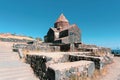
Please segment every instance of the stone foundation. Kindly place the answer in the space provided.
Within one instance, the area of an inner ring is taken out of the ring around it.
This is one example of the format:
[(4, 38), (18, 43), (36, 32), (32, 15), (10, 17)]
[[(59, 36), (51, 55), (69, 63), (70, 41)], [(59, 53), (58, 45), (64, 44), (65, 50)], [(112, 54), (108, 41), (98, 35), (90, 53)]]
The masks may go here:
[[(45, 79), (52, 80), (69, 80), (72, 75), (75, 75), (79, 74), (79, 76), (84, 74), (84, 76), (92, 76), (93, 73), (95, 68), (97, 69), (101, 69), (107, 64), (108, 64), (111, 59), (110, 57), (104, 56), (102, 57), (88, 56), (89, 52), (55, 52), (51, 53), (53, 52), (49, 52), (47, 53), (42, 52), (40, 53), (31, 53), (27, 54), (26, 59), (27, 63), (29, 63), (33, 69), (35, 74), (38, 76), (40, 80), (47, 80)], [(71, 71), (72, 70), (74, 71)]]

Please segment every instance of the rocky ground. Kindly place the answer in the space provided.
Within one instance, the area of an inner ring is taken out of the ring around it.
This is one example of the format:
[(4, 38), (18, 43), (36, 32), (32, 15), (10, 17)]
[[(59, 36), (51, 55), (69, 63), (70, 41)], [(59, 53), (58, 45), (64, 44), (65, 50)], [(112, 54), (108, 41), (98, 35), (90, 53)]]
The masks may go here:
[(113, 61), (114, 59), (114, 62), (113, 63), (107, 66), (107, 71), (106, 75), (102, 76), (103, 77), (99, 80), (120, 80), (120, 57), (114, 57)]

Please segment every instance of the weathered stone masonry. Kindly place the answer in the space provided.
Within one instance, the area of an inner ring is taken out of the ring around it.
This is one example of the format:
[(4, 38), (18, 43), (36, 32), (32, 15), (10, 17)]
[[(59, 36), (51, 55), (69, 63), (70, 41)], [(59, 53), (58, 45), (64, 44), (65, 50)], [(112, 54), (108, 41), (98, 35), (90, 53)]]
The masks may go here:
[[(81, 32), (77, 25), (76, 24), (70, 25), (68, 20), (67, 20), (63, 14), (61, 14), (59, 18), (57, 20), (54, 25), (54, 27), (52, 27), (48, 30), (47, 34), (44, 38), (45, 42), (50, 43), (57, 43), (62, 44), (66, 46), (67, 43), (67, 46), (70, 46), (71, 43), (81, 43)], [(63, 47), (62, 45), (61, 47)]]
[[(54, 25), (54, 27), (50, 28), (45, 37), (45, 42), (41, 43), (35, 42), (32, 43), (34, 44), (20, 45), (15, 45), (15, 50), (20, 48), (22, 49), (26, 49), (32, 51), (40, 51), (40, 53), (28, 53), (26, 56), (25, 54), (26, 62), (30, 64), (33, 69), (35, 74), (39, 77), (40, 80), (70, 80), (73, 75), (76, 76), (76, 74), (79, 78), (82, 76), (84, 76), (89, 77), (93, 75), (95, 68), (99, 70), (103, 69), (105, 65), (112, 62), (112, 60), (113, 56), (109, 53), (111, 53), (111, 50), (107, 48), (99, 47), (95, 45), (87, 45), (82, 43), (81, 40), (81, 32), (76, 24), (70, 25), (68, 20), (67, 20), (63, 14), (61, 14), (61, 15), (57, 20)], [(21, 51), (18, 50), (20, 54)]]

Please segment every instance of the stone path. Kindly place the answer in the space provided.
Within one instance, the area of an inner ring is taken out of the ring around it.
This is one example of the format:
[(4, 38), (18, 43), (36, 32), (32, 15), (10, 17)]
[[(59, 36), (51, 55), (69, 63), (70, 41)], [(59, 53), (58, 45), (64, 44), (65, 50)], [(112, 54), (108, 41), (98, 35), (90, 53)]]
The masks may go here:
[(38, 79), (37, 79), (32, 70), (30, 66), (30, 65), (27, 64), (20, 61), (18, 54), (14, 52), (12, 52), (12, 47), (11, 46), (12, 44), (5, 42), (6, 43), (0, 42), (0, 80), (40, 80)]

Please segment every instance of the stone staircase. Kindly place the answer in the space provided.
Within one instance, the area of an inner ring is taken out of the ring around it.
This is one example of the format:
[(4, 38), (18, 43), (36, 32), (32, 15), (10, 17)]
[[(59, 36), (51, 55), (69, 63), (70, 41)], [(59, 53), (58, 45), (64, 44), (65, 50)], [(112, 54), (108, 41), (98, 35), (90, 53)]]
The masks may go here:
[(34, 74), (33, 70), (31, 69), (30, 65), (23, 62), (19, 59), (18, 53), (12, 52), (11, 46), (10, 46), (5, 43), (4, 44), (0, 42), (0, 80), (39, 80)]

